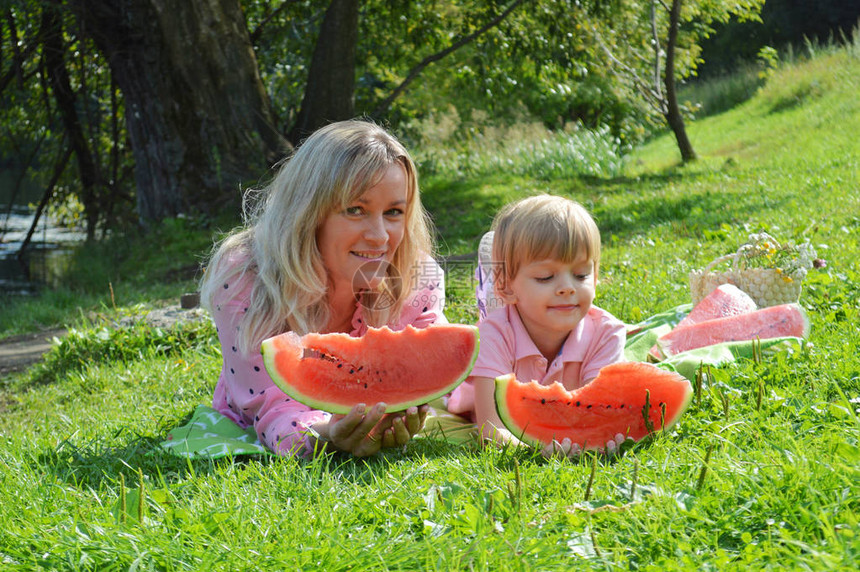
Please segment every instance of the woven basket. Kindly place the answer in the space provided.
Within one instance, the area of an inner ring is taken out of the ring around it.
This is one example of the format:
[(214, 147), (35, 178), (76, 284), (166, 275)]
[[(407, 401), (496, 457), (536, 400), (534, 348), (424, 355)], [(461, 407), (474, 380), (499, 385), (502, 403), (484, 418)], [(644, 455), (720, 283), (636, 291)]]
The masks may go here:
[[(718, 286), (728, 283), (735, 285), (749, 295), (759, 307), (764, 307), (797, 302), (800, 295), (802, 281), (806, 272), (800, 271), (787, 275), (775, 269), (757, 268), (744, 268), (743, 263), (748, 245), (743, 245), (737, 252), (717, 258), (703, 270), (690, 272), (689, 276), (692, 299), (694, 306)], [(730, 270), (713, 270), (719, 265), (728, 261), (732, 262)]]

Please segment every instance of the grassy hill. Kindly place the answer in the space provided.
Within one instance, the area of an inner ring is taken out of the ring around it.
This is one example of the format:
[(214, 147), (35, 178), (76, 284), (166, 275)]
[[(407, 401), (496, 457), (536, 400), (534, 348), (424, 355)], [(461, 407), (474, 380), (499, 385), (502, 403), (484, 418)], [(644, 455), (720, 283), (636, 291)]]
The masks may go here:
[[(860, 97), (860, 55), (855, 48), (829, 52), (777, 71), (753, 98), (730, 111), (689, 125), (692, 141), (703, 160), (683, 167), (670, 137), (657, 138), (607, 169), (594, 168), (597, 155), (581, 154), (548, 177), (522, 163), (565, 163), (537, 143), (476, 175), (443, 167), (425, 178), (426, 202), (439, 228), (441, 255), (469, 254), (499, 205), (524, 194), (544, 191), (572, 196), (594, 211), (605, 241), (597, 303), (629, 323), (688, 301), (687, 273), (738, 247), (750, 232), (767, 231), (783, 240), (810, 240), (828, 265), (807, 278), (800, 302), (811, 316), (812, 334), (804, 347), (714, 370), (704, 380), (702, 393), (674, 429), (613, 459), (585, 455), (577, 462), (545, 460), (528, 451), (483, 449), (424, 439), (364, 462), (336, 456), (312, 461), (262, 458), (190, 462), (161, 452), (157, 443), (198, 404), (208, 402), (221, 364), (207, 325), (175, 331), (155, 331), (141, 324), (117, 330), (106, 326), (120, 314), (135, 316), (141, 311), (126, 300), (179, 294), (191, 281), (156, 287), (146, 269), (193, 264), (211, 238), (181, 222), (159, 232), (165, 245), (178, 236), (189, 253), (174, 262), (142, 251), (134, 260), (141, 270), (113, 273), (119, 308), (115, 311), (104, 286), (89, 299), (98, 311), (41, 366), (0, 384), (0, 528), (0, 559), (5, 569), (371, 569), (375, 570), (690, 569), (853, 569), (860, 558), (860, 329)], [(449, 319), (475, 321), (469, 257), (449, 258)], [(574, 136), (551, 145), (586, 145)], [(75, 308), (73, 291), (64, 307)]]

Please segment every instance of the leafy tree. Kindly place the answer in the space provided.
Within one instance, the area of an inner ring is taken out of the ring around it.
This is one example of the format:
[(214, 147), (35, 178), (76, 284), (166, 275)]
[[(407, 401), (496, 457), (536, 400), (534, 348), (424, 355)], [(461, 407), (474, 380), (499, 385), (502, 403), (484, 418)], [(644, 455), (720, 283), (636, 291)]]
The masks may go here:
[[(88, 237), (94, 237), (97, 227), (115, 224), (120, 204), (130, 199), (130, 165), (124, 158), (126, 153), (125, 134), (121, 120), (122, 104), (110, 75), (101, 65), (93, 45), (81, 35), (76, 20), (54, 3), (6, 0), (0, 7), (0, 47), (6, 47), (0, 53), (0, 113), (4, 127), (0, 138), (0, 156), (15, 176), (9, 207), (14, 203), (30, 177), (37, 184), (46, 185), (40, 211), (51, 198), (60, 205), (70, 198), (81, 203)], [(71, 157), (75, 169), (65, 169)]]
[(683, 116), (677, 99), (676, 81), (694, 74), (700, 62), (701, 42), (713, 32), (715, 24), (727, 22), (731, 16), (744, 20), (757, 20), (764, 0), (729, 0), (725, 1), (703, 0), (647, 0), (626, 3), (627, 10), (612, 9), (609, 20), (592, 18), (589, 26), (595, 40), (604, 52), (606, 65), (612, 66), (621, 82), (631, 94), (636, 92), (661, 117), (674, 133), (683, 162), (696, 160), (696, 154), (687, 135)]
[[(384, 97), (376, 91), (373, 76), (383, 67), (373, 52), (359, 56), (359, 20), (399, 22), (413, 4), (402, 0), (369, 2), (362, 13), (359, 0), (333, 0), (324, 7), (315, 1), (284, 0), (273, 7), (269, 2), (247, 1), (248, 18), (238, 0), (196, 0), (176, 3), (168, 0), (29, 0), (6, 0), (3, 6), (11, 22), (41, 22), (40, 46), (23, 52), (10, 29), (3, 39), (12, 56), (0, 71), (6, 85), (24, 68), (40, 57), (46, 66), (21, 87), (32, 92), (40, 80), (43, 93), (52, 95), (78, 170), (78, 193), (84, 203), (88, 232), (92, 235), (114, 192), (96, 157), (119, 149), (119, 131), (112, 151), (88, 128), (81, 111), (87, 98), (85, 75), (67, 73), (70, 50), (77, 46), (97, 47), (101, 60), (94, 59), (94, 67), (111, 79), (110, 95), (100, 94), (90, 100), (99, 107), (109, 100), (116, 103), (114, 118), (124, 112), (125, 138), (133, 155), (137, 212), (144, 222), (196, 211), (214, 212), (237, 200), (241, 183), (256, 182), (267, 167), (282, 158), (293, 142), (327, 121), (353, 116), (357, 76), (372, 95), (357, 113), (383, 113), (423, 68), (455, 51), (494, 25), (525, 0), (514, 0), (502, 11), (491, 1), (467, 0), (455, 8), (465, 14), (494, 12), (494, 21), (466, 34), (449, 34), (451, 28), (423, 29), (441, 50), (426, 55), (404, 77), (390, 76), (397, 82)], [(267, 86), (277, 93), (284, 84), (289, 88), (289, 107), (271, 105)], [(395, 35), (389, 32), (371, 40), (390, 46)], [(418, 13), (425, 16), (435, 9), (435, 3), (420, 3)], [(278, 49), (279, 41), (296, 48), (296, 57)], [(294, 69), (276, 62), (286, 54), (286, 62), (300, 62)], [(259, 65), (258, 54), (270, 67)], [(260, 43), (254, 51), (251, 39)], [(123, 98), (118, 104), (117, 88)], [(281, 120), (275, 110), (284, 112)]]

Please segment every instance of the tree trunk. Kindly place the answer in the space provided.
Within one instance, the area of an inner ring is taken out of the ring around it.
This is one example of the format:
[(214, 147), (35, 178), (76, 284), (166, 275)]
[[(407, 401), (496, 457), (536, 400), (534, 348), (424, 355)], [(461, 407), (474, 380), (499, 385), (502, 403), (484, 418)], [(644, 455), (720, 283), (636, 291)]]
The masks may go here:
[(126, 122), (134, 155), (138, 213), (144, 223), (196, 211), (213, 213), (226, 204), (238, 202), (243, 183), (259, 181), (269, 167), (289, 150), (289, 143), (274, 129), (270, 104), (260, 78), (245, 19), (238, 0), (69, 0), (87, 33), (107, 59), (113, 75), (124, 97)]
[(670, 20), (667, 45), (664, 79), (667, 106), (665, 116), (666, 120), (674, 134), (684, 163), (690, 162), (697, 158), (696, 154), (687, 135), (683, 118), (678, 105), (674, 73), (675, 51), (677, 40), (680, 18), (681, 0), (673, 0), (670, 13)]
[(84, 208), (87, 240), (94, 238), (100, 212), (99, 191), (101, 185), (99, 173), (90, 147), (84, 132), (77, 109), (76, 99), (64, 59), (65, 47), (63, 43), (63, 28), (59, 12), (47, 5), (42, 13), (41, 32), (44, 48), (44, 61), (46, 70), (59, 111), (77, 161), (81, 187), (80, 197)]
[(289, 135), (290, 141), (295, 144), (320, 127), (330, 122), (353, 118), (354, 112), (355, 68), (358, 34), (359, 0), (332, 0), (326, 12), (312, 58), (304, 96), (296, 122)]

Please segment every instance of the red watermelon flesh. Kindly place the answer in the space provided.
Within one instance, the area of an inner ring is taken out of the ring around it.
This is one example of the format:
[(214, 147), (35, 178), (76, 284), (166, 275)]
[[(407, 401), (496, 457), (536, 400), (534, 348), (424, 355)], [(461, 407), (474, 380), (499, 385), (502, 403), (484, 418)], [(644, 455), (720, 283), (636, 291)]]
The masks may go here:
[[(688, 315), (675, 326), (676, 329), (692, 325), (709, 320), (752, 312), (757, 309), (756, 303), (748, 294), (731, 284), (723, 284), (713, 290), (696, 305)], [(658, 342), (649, 351), (650, 355), (660, 360), (665, 357), (662, 352)]]
[(336, 413), (348, 413), (358, 402), (370, 406), (379, 402), (386, 402), (388, 412), (401, 411), (411, 406), (423, 404), (452, 390), (466, 378), (476, 360), (479, 344), (478, 329), (472, 325), (435, 324), (421, 330), (410, 326), (398, 331), (387, 328), (372, 328), (362, 337), (354, 337), (344, 333), (320, 334), (312, 333), (302, 337), (290, 332), (269, 338), (262, 343), (263, 362), (273, 381), (288, 395), (313, 408)]
[(757, 306), (754, 300), (742, 290), (731, 284), (723, 284), (713, 290), (695, 306), (692, 310), (676, 327), (683, 327), (704, 321), (718, 318), (748, 313), (756, 310)]
[(757, 339), (768, 339), (780, 337), (792, 337), (805, 338), (809, 332), (809, 323), (802, 308), (797, 304), (792, 303), (763, 308), (748, 313), (708, 320), (684, 327), (677, 327), (658, 339), (658, 345), (665, 355), (672, 356), (685, 351), (715, 344), (733, 341), (745, 341)]
[[(573, 391), (568, 391), (560, 384), (542, 385), (535, 381), (524, 383), (517, 381), (513, 373), (496, 378), (495, 400), (498, 413), (507, 428), (518, 438), (534, 445), (547, 445), (554, 439), (560, 442), (565, 438), (585, 449), (600, 449), (619, 433), (638, 441), (651, 433), (673, 425), (689, 404), (692, 396), (692, 389), (688, 380), (679, 374), (643, 362), (622, 362), (603, 367), (592, 383)], [(645, 410), (651, 426), (646, 423)]]

